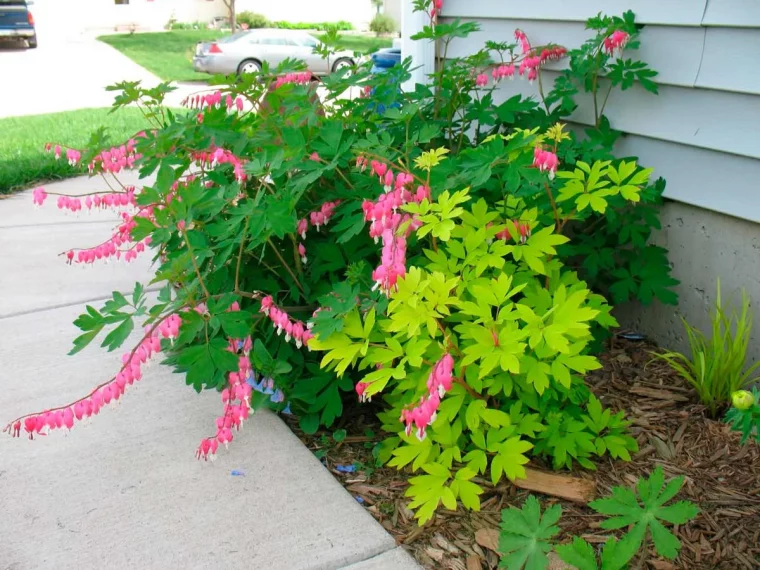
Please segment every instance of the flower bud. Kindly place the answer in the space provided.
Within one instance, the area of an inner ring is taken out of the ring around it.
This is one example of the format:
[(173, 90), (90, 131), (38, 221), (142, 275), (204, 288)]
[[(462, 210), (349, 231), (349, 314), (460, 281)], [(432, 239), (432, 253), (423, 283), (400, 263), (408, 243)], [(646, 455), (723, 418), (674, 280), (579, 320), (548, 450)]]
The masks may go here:
[(755, 399), (752, 393), (746, 390), (740, 390), (732, 393), (732, 403), (735, 408), (739, 410), (746, 410), (752, 407), (755, 403)]

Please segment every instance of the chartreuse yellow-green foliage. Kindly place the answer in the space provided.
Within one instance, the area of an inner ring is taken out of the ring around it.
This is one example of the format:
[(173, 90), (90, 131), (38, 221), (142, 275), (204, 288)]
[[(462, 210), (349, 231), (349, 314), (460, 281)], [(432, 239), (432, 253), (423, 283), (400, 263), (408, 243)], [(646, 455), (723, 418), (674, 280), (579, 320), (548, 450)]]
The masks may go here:
[[(458, 501), (467, 508), (479, 510), (482, 488), (472, 478), (483, 474), (496, 486), (501, 480), (525, 477), (524, 466), (532, 455), (549, 457), (555, 468), (570, 467), (575, 463), (593, 470), (593, 457), (606, 455), (627, 460), (637, 448), (635, 440), (626, 434), (624, 415), (605, 410), (584, 384), (583, 376), (601, 365), (591, 353), (592, 325), (607, 328), (617, 324), (604, 297), (596, 294), (556, 257), (556, 247), (569, 241), (553, 225), (540, 224), (537, 208), (526, 208), (524, 201), (512, 197), (492, 207), (466, 189), (440, 194), (437, 200), (404, 206), (406, 213), (413, 214), (421, 225), (416, 232), (418, 255), (410, 260), (410, 268), (391, 295), (386, 315), (354, 308), (345, 319), (343, 329), (314, 340), (311, 347), (325, 352), (321, 365), (342, 375), (351, 367), (365, 372), (366, 396), (381, 395), (389, 410), (380, 414), (385, 430), (393, 434), (382, 443), (379, 458), (392, 466), (423, 472), (410, 480), (408, 495), (421, 525), (431, 517), (439, 504), (454, 510)], [(614, 167), (606, 160), (587, 165), (579, 162), (575, 171), (557, 173), (566, 181), (559, 193), (556, 213), (558, 224), (587, 207), (603, 213), (608, 196), (621, 194), (633, 202), (650, 174), (630, 162)], [(428, 394), (427, 382), (432, 366), (446, 353), (455, 358), (454, 385), (442, 399), (435, 418), (423, 438), (405, 432), (399, 419), (403, 409), (412, 407)], [(445, 156), (434, 151), (417, 163), (425, 169), (434, 168)], [(530, 227), (527, 239), (520, 239), (515, 221)]]

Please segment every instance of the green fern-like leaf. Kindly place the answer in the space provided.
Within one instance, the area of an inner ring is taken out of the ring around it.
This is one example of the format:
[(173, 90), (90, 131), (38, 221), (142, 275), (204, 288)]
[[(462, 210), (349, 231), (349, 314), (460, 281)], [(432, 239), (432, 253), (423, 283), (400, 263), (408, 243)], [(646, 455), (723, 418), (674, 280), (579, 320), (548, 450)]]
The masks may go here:
[(553, 549), (551, 540), (559, 531), (559, 527), (555, 525), (561, 516), (562, 510), (560, 505), (554, 505), (545, 510), (542, 517), (539, 501), (532, 495), (525, 502), (522, 509), (511, 507), (502, 511), (501, 533), (499, 539), (499, 549), (502, 554), (500, 567), (509, 570), (544, 570), (548, 564), (548, 558), (546, 553)]
[(602, 528), (611, 530), (634, 526), (619, 542), (617, 550), (625, 546), (625, 555), (633, 556), (640, 547), (648, 530), (658, 554), (668, 559), (673, 559), (677, 556), (681, 546), (680, 541), (663, 523), (676, 524), (683, 524), (694, 518), (700, 512), (697, 506), (688, 501), (680, 501), (670, 505), (666, 505), (678, 492), (683, 484), (684, 477), (672, 479), (665, 483), (663, 468), (659, 467), (647, 478), (640, 478), (634, 490), (624, 487), (614, 487), (610, 497), (596, 500), (589, 504), (594, 510), (610, 517), (601, 523)]

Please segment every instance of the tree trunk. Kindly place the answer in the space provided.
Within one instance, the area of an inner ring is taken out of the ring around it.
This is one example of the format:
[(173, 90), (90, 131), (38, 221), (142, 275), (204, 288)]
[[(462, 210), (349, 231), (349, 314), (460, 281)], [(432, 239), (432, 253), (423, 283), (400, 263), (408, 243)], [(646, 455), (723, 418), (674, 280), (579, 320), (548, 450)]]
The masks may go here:
[(237, 28), (236, 21), (236, 13), (235, 0), (223, 0), (228, 10), (228, 14), (230, 22), (231, 33), (235, 33)]

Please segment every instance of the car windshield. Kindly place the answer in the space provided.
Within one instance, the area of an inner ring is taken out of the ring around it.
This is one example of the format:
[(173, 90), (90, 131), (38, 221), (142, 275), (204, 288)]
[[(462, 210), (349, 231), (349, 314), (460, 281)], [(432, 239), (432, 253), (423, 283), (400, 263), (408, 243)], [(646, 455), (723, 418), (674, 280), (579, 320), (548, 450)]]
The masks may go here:
[(319, 41), (310, 36), (306, 35), (298, 38), (300, 44), (307, 47), (314, 48), (318, 45)]
[(245, 37), (251, 33), (247, 31), (242, 31), (225, 37), (217, 41), (216, 43), (231, 43), (236, 41), (243, 37)]

